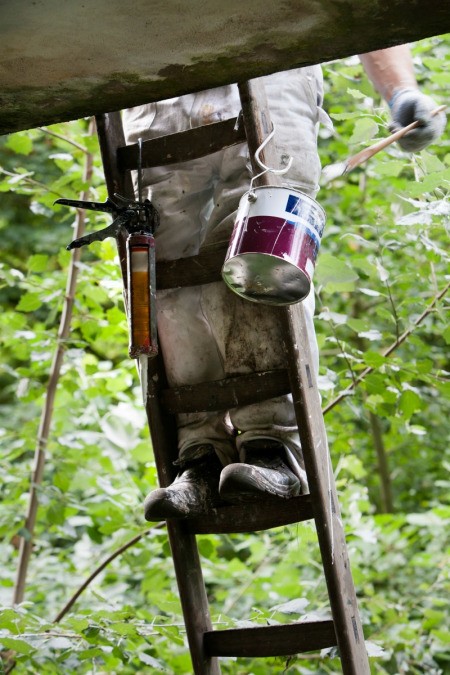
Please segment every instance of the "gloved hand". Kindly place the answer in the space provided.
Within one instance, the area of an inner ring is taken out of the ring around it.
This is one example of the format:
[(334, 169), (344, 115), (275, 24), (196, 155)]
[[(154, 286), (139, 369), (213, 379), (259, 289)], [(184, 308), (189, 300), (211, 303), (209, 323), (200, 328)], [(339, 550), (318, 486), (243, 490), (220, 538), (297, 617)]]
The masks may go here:
[(417, 120), (420, 122), (420, 126), (410, 131), (398, 141), (401, 147), (407, 152), (416, 152), (423, 149), (437, 139), (442, 133), (446, 124), (446, 115), (442, 112), (434, 116), (430, 115), (431, 111), (438, 107), (436, 103), (417, 89), (400, 89), (395, 92), (389, 103), (391, 109), (392, 121), (389, 129), (393, 132)]

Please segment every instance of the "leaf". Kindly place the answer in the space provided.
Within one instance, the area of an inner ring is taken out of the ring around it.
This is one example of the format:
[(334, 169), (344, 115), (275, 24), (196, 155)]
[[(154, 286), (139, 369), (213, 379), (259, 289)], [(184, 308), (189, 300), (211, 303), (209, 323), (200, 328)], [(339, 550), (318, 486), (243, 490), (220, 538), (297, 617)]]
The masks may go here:
[(358, 332), (369, 329), (369, 323), (366, 319), (348, 317), (346, 322), (349, 327), (354, 331), (358, 333)]
[(31, 138), (25, 131), (21, 133), (11, 134), (8, 139), (5, 146), (12, 150), (17, 154), (28, 155), (32, 152), (33, 148), (33, 144)]
[(366, 650), (369, 657), (382, 657), (386, 655), (386, 651), (385, 650), (382, 646), (378, 645), (377, 644), (370, 641), (365, 641)]
[(402, 171), (405, 167), (405, 162), (400, 160), (393, 159), (383, 160), (383, 163), (379, 162), (376, 167), (376, 172), (378, 176), (387, 177), (397, 177)]
[(368, 367), (378, 368), (385, 364), (385, 357), (377, 352), (371, 351), (369, 350), (364, 353), (364, 360)]
[(407, 390), (402, 393), (400, 397), (399, 404), (399, 408), (402, 412), (404, 416), (408, 419), (418, 410), (422, 409), (422, 401), (420, 397), (415, 391)]
[(432, 192), (434, 190), (439, 187), (446, 187), (446, 186), (450, 180), (450, 169), (446, 169), (445, 171), (436, 172), (428, 175), (420, 182), (409, 182), (406, 187), (406, 190), (408, 194), (414, 197), (419, 197), (426, 193)]
[(379, 340), (383, 337), (379, 330), (373, 329), (369, 330), (358, 333), (358, 336), (362, 338), (367, 339), (371, 341)]
[(16, 611), (12, 609), (0, 609), (0, 625), (3, 630), (7, 629), (8, 630), (13, 632), (17, 632), (17, 623), (20, 619), (20, 615)]
[(317, 318), (329, 321), (337, 325), (342, 325), (346, 324), (348, 319), (347, 315), (338, 313), (336, 312), (332, 312), (327, 309), (323, 309)]
[(365, 98), (365, 94), (359, 90), (348, 88), (347, 91), (347, 93), (356, 99), (363, 99)]
[(0, 645), (5, 649), (10, 649), (20, 654), (28, 655), (36, 651), (36, 648), (24, 640), (20, 639), (5, 637), (0, 637)]
[(358, 144), (371, 139), (375, 137), (378, 132), (378, 125), (373, 119), (365, 117), (366, 118), (359, 119), (355, 122), (353, 133), (349, 141), (350, 144)]
[(131, 637), (132, 636), (136, 636), (137, 634), (136, 628), (133, 624), (124, 622), (115, 622), (112, 626), (113, 629), (117, 634)]
[(49, 507), (46, 514), (48, 520), (51, 524), (58, 525), (62, 525), (65, 521), (65, 511), (63, 506), (59, 503), (53, 502)]
[(307, 606), (310, 604), (308, 599), (304, 598), (298, 598), (279, 605), (277, 605), (271, 608), (272, 611), (277, 611), (286, 614), (297, 614), (302, 615), (305, 611)]
[(381, 293), (380, 292), (373, 289), (365, 288), (361, 288), (360, 286), (359, 291), (362, 293), (369, 296), (373, 297), (377, 297), (381, 295)]
[(428, 432), (426, 428), (420, 425), (409, 425), (408, 428), (409, 432), (415, 435), (419, 436), (423, 436), (427, 435)]
[(211, 558), (215, 550), (215, 547), (212, 541), (208, 538), (202, 537), (199, 541), (199, 551), (202, 556), (206, 558)]
[(347, 112), (345, 113), (330, 113), (330, 117), (335, 120), (338, 121), (346, 121), (344, 120), (359, 118), (361, 113), (357, 112)]
[[(56, 637), (51, 637), (46, 644), (49, 648), (56, 650), (64, 650), (71, 649), (73, 645), (71, 640), (66, 637), (62, 636), (58, 636)], [(75, 639), (78, 639), (78, 636), (74, 636)]]
[(323, 286), (325, 291), (332, 292), (350, 290), (354, 290), (354, 283), (358, 278), (356, 272), (345, 262), (329, 253), (323, 253), (320, 257), (318, 266), (316, 272), (316, 281), (319, 285)]
[(444, 330), (442, 334), (446, 344), (450, 344), (450, 325), (444, 329)]
[(122, 449), (127, 451), (131, 451), (139, 441), (139, 430), (134, 425), (132, 420), (126, 420), (122, 417), (112, 415), (108, 415), (101, 420), (100, 423), (101, 428), (107, 439)]
[(445, 164), (434, 154), (424, 149), (420, 154), (421, 163), (427, 174), (429, 174), (434, 172), (445, 171)]
[(30, 257), (28, 261), (28, 271), (38, 273), (44, 271), (47, 269), (49, 257), (48, 255), (41, 254), (37, 254)]
[(27, 292), (21, 297), (19, 302), (16, 307), (17, 311), (30, 312), (37, 310), (43, 304), (38, 293)]
[(450, 632), (449, 630), (441, 629), (437, 630), (435, 629), (431, 631), (431, 634), (438, 639), (441, 643), (447, 647), (450, 643)]
[(384, 267), (379, 258), (377, 258), (375, 262), (376, 266), (376, 267), (380, 281), (385, 282), (389, 279), (389, 274), (388, 270)]
[(162, 662), (144, 652), (142, 652), (137, 655), (141, 662), (156, 669), (158, 673), (159, 672), (167, 672), (163, 666)]

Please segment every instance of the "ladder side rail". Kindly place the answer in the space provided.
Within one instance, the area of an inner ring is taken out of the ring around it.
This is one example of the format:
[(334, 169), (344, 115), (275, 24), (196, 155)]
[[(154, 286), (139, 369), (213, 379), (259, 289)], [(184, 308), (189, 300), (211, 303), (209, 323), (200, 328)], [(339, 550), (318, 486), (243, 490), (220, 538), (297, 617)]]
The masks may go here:
[(291, 361), (290, 372), (292, 394), (298, 423), (303, 455), (311, 496), (311, 500), (324, 570), (344, 675), (369, 675), (370, 670), (347, 549), (343, 524), (341, 517), (323, 417), (319, 392), (313, 371), (304, 311), (300, 303), (287, 308), (281, 308), (280, 319), (284, 324), (285, 345)]
[[(165, 486), (171, 483), (174, 477), (172, 462), (175, 458), (176, 434), (172, 437), (168, 436), (168, 431), (174, 429), (173, 419), (166, 414), (159, 406), (159, 389), (167, 387), (162, 359), (159, 355), (148, 361), (147, 371), (140, 373), (143, 388), (144, 404), (146, 408), (151, 433), (160, 483)], [(133, 184), (129, 172), (125, 173), (120, 172), (117, 165), (117, 149), (125, 144), (125, 138), (120, 113), (116, 112), (97, 116), (97, 129), (108, 194), (111, 198), (116, 192), (127, 198), (135, 199)], [(124, 285), (126, 290), (127, 273), (126, 264), (126, 232), (117, 241)]]
[[(203, 643), (203, 633), (213, 630), (195, 535), (190, 533), (182, 522), (167, 522), (168, 535), (173, 559), (192, 662), (195, 675), (220, 675), (219, 661), (216, 657), (207, 655)], [(162, 358), (158, 356), (152, 359), (147, 359), (147, 367), (140, 373), (145, 405), (160, 484), (165, 487), (173, 480), (174, 474), (173, 460), (176, 454), (177, 440), (175, 419), (162, 409), (159, 402), (159, 389), (167, 386)], [(117, 192), (126, 197), (135, 198), (130, 174), (120, 172), (117, 163), (117, 149), (125, 144), (125, 140), (120, 112), (97, 116), (96, 122), (107, 188), (110, 196)], [(126, 236), (119, 236), (117, 242), (125, 288), (126, 286)]]
[[(206, 632), (213, 631), (208, 601), (195, 534), (190, 532), (186, 522), (174, 520), (167, 520), (167, 529), (185, 625), (194, 675), (221, 675), (218, 658), (208, 655), (205, 650), (203, 636)], [(162, 359), (158, 356), (148, 361), (147, 377), (141, 372), (145, 393), (145, 405), (157, 468), (160, 485), (165, 488), (175, 478), (173, 462), (177, 455), (177, 427), (175, 417), (165, 412), (160, 403), (160, 389), (166, 384), (165, 373), (162, 367)]]
[[(121, 173), (118, 168), (117, 161), (117, 148), (125, 144), (125, 138), (121, 119), (120, 112), (115, 112), (111, 113), (106, 113), (95, 117), (101, 155), (104, 171), (108, 194), (112, 198), (116, 192), (127, 198), (135, 199), (133, 186), (130, 174)], [(117, 245), (124, 287), (126, 290), (127, 282), (126, 241), (127, 235), (123, 228), (122, 228), (117, 237)]]
[[(329, 453), (319, 394), (313, 370), (303, 307), (298, 303), (287, 308), (280, 308), (279, 314), (284, 326), (285, 346), (292, 391), (307, 475), (311, 493), (312, 505), (316, 526), (343, 670), (345, 675), (368, 675), (370, 670), (350, 567)], [(254, 171), (259, 174), (259, 167), (255, 165), (254, 154), (272, 129), (269, 111), (263, 85), (259, 79), (239, 85), (245, 127)], [(260, 156), (266, 166), (276, 166), (274, 146), (270, 141)], [(269, 172), (258, 178), (259, 184), (281, 185), (280, 177)]]
[[(252, 80), (238, 84), (238, 86), (246, 135), (253, 172), (255, 176), (263, 171), (256, 161), (255, 154), (272, 130), (272, 126), (265, 89), (261, 80)], [(273, 139), (260, 152), (260, 159), (263, 164), (270, 167), (277, 167), (276, 145)], [(279, 175), (271, 173), (264, 173), (255, 180), (255, 184), (259, 186), (269, 185), (274, 186), (281, 186), (282, 182)]]

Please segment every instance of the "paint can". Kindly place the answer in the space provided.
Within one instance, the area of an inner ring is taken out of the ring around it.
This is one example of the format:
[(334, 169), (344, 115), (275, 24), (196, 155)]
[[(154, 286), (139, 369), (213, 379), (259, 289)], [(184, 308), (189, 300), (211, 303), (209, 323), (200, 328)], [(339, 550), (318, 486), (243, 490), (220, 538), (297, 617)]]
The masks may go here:
[(222, 277), (231, 290), (247, 300), (270, 305), (289, 305), (303, 300), (309, 293), (318, 252), (326, 218), (322, 207), (311, 197), (295, 189), (273, 186), (262, 186), (249, 191), (241, 198), (231, 239), (222, 271)]

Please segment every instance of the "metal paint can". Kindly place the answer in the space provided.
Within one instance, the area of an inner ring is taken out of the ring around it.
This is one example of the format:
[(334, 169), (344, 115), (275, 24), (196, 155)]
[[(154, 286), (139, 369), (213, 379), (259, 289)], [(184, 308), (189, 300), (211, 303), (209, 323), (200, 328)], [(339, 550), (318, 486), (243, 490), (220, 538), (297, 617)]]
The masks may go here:
[(232, 235), (222, 271), (222, 277), (231, 290), (247, 300), (270, 305), (289, 305), (303, 300), (309, 293), (320, 243), (326, 220), (325, 212), (315, 200), (300, 191), (284, 187), (262, 186), (249, 191), (241, 198)]

